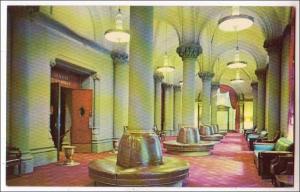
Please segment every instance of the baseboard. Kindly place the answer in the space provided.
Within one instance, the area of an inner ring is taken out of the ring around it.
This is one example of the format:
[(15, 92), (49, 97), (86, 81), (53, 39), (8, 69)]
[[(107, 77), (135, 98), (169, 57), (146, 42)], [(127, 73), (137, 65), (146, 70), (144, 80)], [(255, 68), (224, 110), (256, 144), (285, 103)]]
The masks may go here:
[(57, 162), (57, 152), (56, 148), (52, 147), (45, 147), (47, 148), (32, 149), (30, 150), (33, 157), (33, 166), (35, 167), (43, 165), (46, 165), (50, 163)]
[(113, 149), (113, 138), (108, 138), (110, 139), (93, 140), (92, 143), (92, 152), (97, 153), (101, 152), (110, 151)]

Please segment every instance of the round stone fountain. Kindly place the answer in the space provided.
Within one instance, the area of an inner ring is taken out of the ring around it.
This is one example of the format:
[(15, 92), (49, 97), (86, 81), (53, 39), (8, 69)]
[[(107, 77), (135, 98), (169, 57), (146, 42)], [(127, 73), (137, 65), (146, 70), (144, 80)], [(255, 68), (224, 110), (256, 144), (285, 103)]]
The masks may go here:
[(200, 135), (201, 140), (206, 141), (220, 141), (223, 137), (224, 135), (223, 134), (219, 134), (216, 129), (215, 130), (212, 126), (206, 125), (201, 125), (199, 129)]
[(184, 127), (179, 130), (179, 133), (177, 137), (177, 140), (172, 140), (163, 142), (163, 146), (166, 148), (168, 153), (176, 153), (174, 154), (181, 153), (181, 154), (186, 153), (187, 155), (194, 154), (189, 152), (203, 152), (200, 154), (204, 155), (208, 155), (210, 150), (214, 148), (212, 147), (219, 142), (211, 141), (204, 141), (200, 140), (200, 136), (199, 133), (198, 128), (192, 127)]
[(95, 181), (95, 185), (100, 186), (135, 186), (139, 187), (156, 186), (182, 186), (182, 182), (188, 175), (189, 165), (186, 161), (172, 157), (162, 157), (162, 153), (158, 136), (154, 133), (148, 132), (137, 132), (129, 131), (131, 132), (124, 133), (120, 141), (118, 156), (114, 155), (104, 159), (98, 159), (90, 162), (88, 166), (89, 168), (89, 176)]

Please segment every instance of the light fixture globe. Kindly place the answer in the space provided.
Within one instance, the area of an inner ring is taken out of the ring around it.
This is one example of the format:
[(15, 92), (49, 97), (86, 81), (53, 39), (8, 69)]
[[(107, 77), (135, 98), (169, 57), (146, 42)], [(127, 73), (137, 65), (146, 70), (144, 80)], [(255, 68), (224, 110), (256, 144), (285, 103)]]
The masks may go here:
[(158, 69), (155, 69), (159, 72), (166, 73), (172, 72), (176, 69), (175, 68), (174, 66), (167, 65), (169, 66), (160, 66), (156, 68)]
[(109, 41), (117, 43), (128, 43), (130, 39), (130, 36), (129, 31), (123, 29), (123, 23), (121, 10), (119, 9), (117, 14), (115, 18), (115, 29), (111, 29), (107, 30), (104, 34), (105, 39), (107, 39)]
[(238, 84), (246, 82), (242, 79), (232, 79), (229, 81), (233, 84)]
[(119, 29), (110, 29), (106, 31), (104, 35), (106, 39), (112, 42), (119, 43), (128, 43), (130, 39), (130, 35), (128, 31)]
[(254, 22), (254, 18), (252, 16), (240, 14), (238, 15), (234, 15), (226, 16), (220, 19), (218, 22), (219, 29), (223, 30), (221, 31), (226, 31), (230, 32), (235, 31), (240, 31), (248, 28), (252, 26)]
[(242, 61), (238, 60), (240, 61), (232, 61), (227, 63), (227, 67), (233, 69), (239, 68), (243, 68), (247, 66), (247, 62), (246, 61)]

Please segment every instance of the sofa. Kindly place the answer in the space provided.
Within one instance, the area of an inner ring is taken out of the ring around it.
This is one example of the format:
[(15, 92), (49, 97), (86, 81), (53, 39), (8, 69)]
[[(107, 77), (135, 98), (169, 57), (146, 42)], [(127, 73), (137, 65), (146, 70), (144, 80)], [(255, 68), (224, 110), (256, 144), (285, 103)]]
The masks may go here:
[(276, 143), (262, 143), (264, 142), (254, 144), (254, 156), (255, 154), (254, 161), (256, 166), (258, 170), (258, 174), (264, 179), (271, 178), (270, 167), (271, 161), (278, 156), (281, 155), (293, 154), (294, 149), (294, 145), (292, 140), (282, 137), (278, 139)]

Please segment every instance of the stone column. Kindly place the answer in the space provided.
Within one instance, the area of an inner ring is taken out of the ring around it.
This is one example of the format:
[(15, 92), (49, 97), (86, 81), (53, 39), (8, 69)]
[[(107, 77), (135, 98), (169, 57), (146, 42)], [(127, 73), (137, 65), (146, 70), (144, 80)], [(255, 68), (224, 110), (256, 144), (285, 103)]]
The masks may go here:
[(217, 92), (219, 87), (219, 83), (217, 82), (212, 82), (211, 87), (211, 124), (217, 124)]
[(147, 6), (132, 6), (130, 9), (130, 30), (131, 40), (130, 44), (129, 77), (129, 109), (128, 130), (123, 134), (119, 145), (119, 149), (117, 157), (117, 165), (127, 168), (134, 167), (152, 165), (158, 165), (162, 164), (162, 152), (160, 142), (157, 135), (153, 132), (154, 114), (154, 90), (153, 67), (153, 7)]
[(265, 101), (266, 93), (265, 95), (266, 88), (265, 90), (266, 78), (266, 68), (256, 69), (255, 73), (258, 79), (258, 89), (257, 100), (256, 117), (257, 129), (258, 131), (265, 130)]
[(154, 76), (155, 84), (155, 108), (154, 123), (156, 126), (158, 130), (162, 130), (161, 123), (162, 123), (161, 121), (162, 103), (161, 104), (162, 97), (161, 99), (162, 93), (162, 81), (164, 77), (162, 73), (160, 73), (156, 72)]
[(174, 127), (176, 134), (177, 134), (181, 126), (182, 119), (181, 115), (183, 114), (181, 113), (182, 107), (182, 101), (181, 86), (179, 85), (174, 85)]
[(167, 135), (171, 135), (174, 129), (174, 120), (173, 122), (174, 114), (174, 105), (173, 107), (174, 101), (174, 92), (173, 85), (171, 84), (164, 83), (163, 85), (165, 92), (164, 104), (165, 108), (164, 112), (165, 112), (164, 130), (165, 130)]
[[(258, 117), (257, 113), (258, 101), (258, 82), (253, 82), (251, 83), (253, 98), (253, 119), (252, 117), (253, 121), (253, 127), (257, 126), (257, 121)], [(264, 118), (264, 115), (263, 116)]]
[(214, 75), (214, 73), (208, 72), (201, 72), (200, 71), (199, 76), (202, 80), (202, 93), (201, 91), (202, 97), (201, 95), (202, 101), (202, 106), (201, 119), (201, 123), (205, 125), (210, 125), (211, 123), (211, 110), (210, 112), (211, 106), (211, 82)]
[(268, 131), (268, 138), (271, 139), (273, 138), (276, 130), (281, 128), (280, 127), (280, 89), (281, 81), (280, 83), (281, 71), (281, 55), (282, 43), (282, 39), (280, 36), (279, 38), (266, 41), (264, 44), (269, 56), (269, 65), (267, 71), (267, 80), (266, 78), (267, 86), (267, 91), (268, 95), (266, 98), (266, 122), (265, 124)]
[(197, 44), (183, 44), (177, 48), (177, 52), (180, 57), (182, 58), (183, 64), (183, 77), (182, 98), (182, 124), (185, 126), (195, 126), (194, 123), (194, 114), (195, 92), (195, 65), (197, 57), (198, 57), (202, 50), (200, 46)]
[(114, 105), (113, 109), (114, 113), (113, 118), (113, 122), (114, 126), (113, 135), (114, 138), (119, 139), (121, 136), (123, 132), (123, 127), (128, 125), (128, 81), (129, 76), (128, 65), (128, 54), (123, 52), (112, 51), (111, 56), (114, 66)]
[(240, 115), (240, 131), (241, 133), (244, 129), (244, 101), (243, 100), (239, 100)]
[[(34, 104), (40, 104), (37, 100), (42, 98), (40, 97), (32, 98), (31, 91), (38, 86), (33, 86), (33, 78), (29, 78), (35, 75), (41, 75), (34, 70), (30, 61), (32, 61), (31, 57), (33, 48), (31, 42), (32, 27), (25, 11), (19, 11), (18, 13), (17, 10), (13, 16), (12, 14), (12, 21), (13, 33), (11, 34), (13, 43), (11, 43), (11, 49), (13, 50), (11, 54), (11, 63), (9, 63), (10, 67), (11, 87), (8, 87), (10, 94), (9, 96), (10, 102), (9, 108), (10, 116), (9, 130), (10, 134), (10, 145), (14, 147), (19, 148), (22, 154), (21, 159), (21, 169), (22, 173), (28, 173), (33, 172), (34, 163), (33, 156), (30, 149), (30, 143), (31, 127), (37, 118), (34, 114)], [(47, 117), (49, 118), (50, 109)], [(46, 104), (50, 105), (50, 102)], [(43, 106), (38, 108), (44, 108)], [(50, 99), (50, 92), (49, 97)]]

